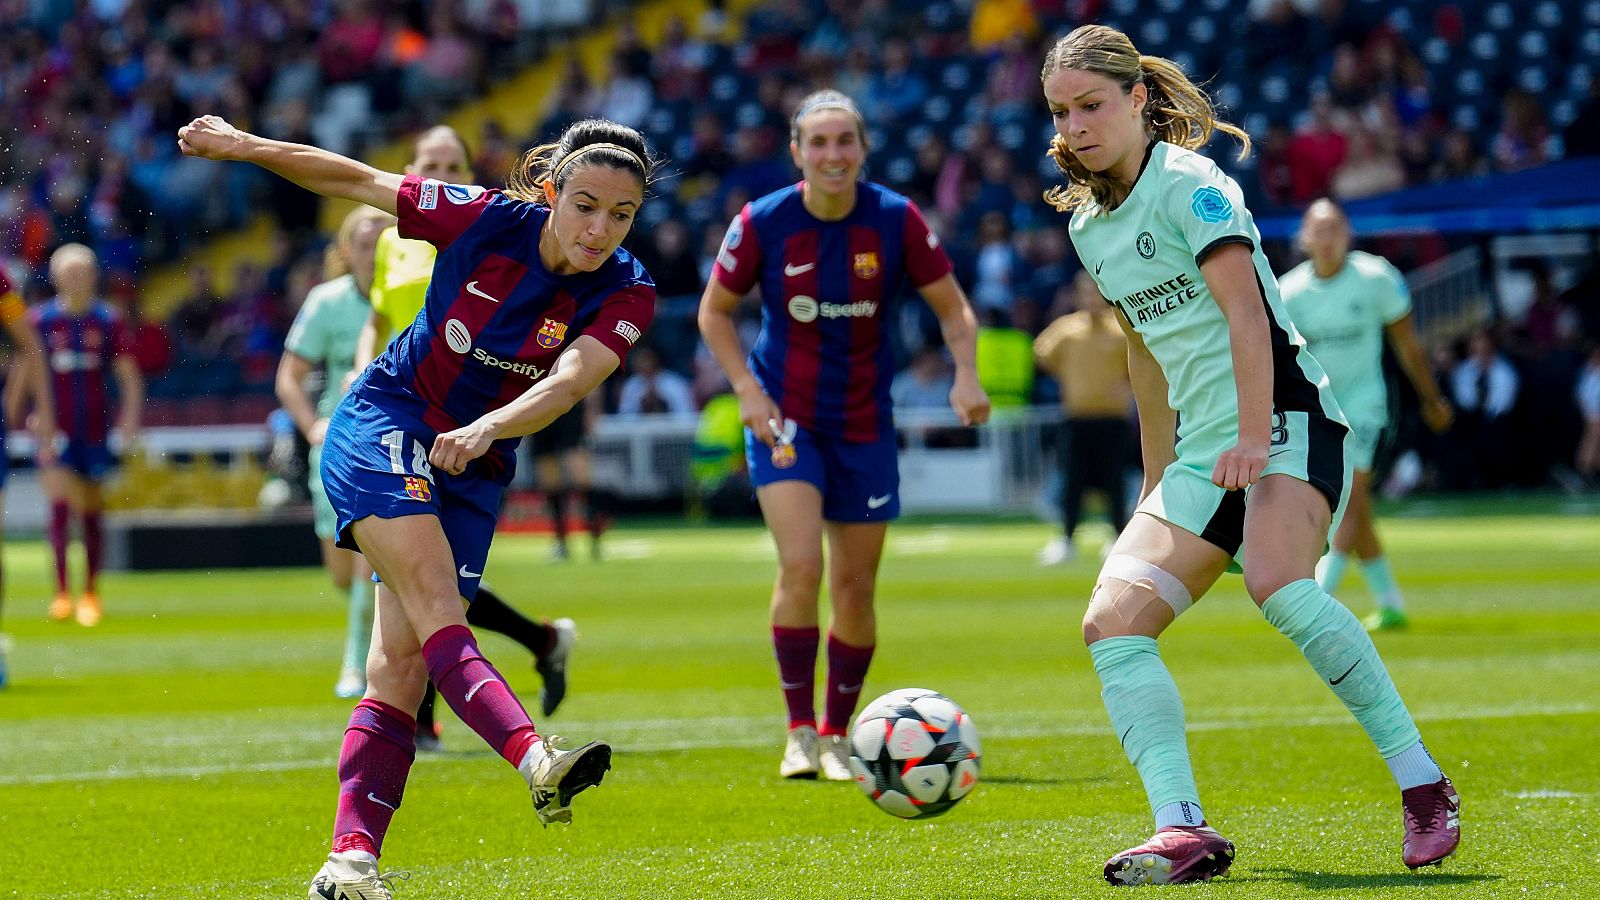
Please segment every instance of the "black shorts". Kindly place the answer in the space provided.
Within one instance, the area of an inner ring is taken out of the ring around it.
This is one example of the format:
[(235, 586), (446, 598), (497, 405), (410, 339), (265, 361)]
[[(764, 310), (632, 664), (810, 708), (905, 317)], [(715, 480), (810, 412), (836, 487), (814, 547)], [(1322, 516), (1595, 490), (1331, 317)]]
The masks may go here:
[(530, 435), (530, 453), (535, 458), (561, 454), (582, 447), (585, 439), (585, 414), (584, 403), (580, 401), (571, 410), (559, 417), (543, 429)]

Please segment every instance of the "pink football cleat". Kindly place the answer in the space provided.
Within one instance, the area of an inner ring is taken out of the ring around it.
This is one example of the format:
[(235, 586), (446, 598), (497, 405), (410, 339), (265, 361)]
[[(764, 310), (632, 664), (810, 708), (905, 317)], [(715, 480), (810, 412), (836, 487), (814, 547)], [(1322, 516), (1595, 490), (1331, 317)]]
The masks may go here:
[(1405, 832), (1403, 844), (1403, 862), (1411, 869), (1429, 865), (1437, 865), (1454, 852), (1460, 841), (1459, 796), (1447, 776), (1436, 783), (1406, 789), (1402, 793)]
[(1170, 884), (1208, 880), (1227, 873), (1235, 855), (1235, 846), (1212, 828), (1202, 825), (1197, 827), (1174, 826), (1160, 829), (1144, 844), (1115, 855), (1105, 863), (1104, 876), (1109, 883), (1116, 886), (1135, 886), (1149, 884)]

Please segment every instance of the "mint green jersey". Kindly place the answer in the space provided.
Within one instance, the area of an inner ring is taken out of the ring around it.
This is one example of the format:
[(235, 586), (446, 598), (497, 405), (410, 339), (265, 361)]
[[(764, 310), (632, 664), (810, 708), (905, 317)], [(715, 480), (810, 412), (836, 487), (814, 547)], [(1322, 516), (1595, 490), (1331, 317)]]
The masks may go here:
[(1404, 318), (1411, 310), (1411, 301), (1403, 277), (1389, 262), (1378, 256), (1356, 251), (1348, 253), (1344, 265), (1330, 279), (1319, 278), (1309, 260), (1290, 270), (1280, 281), (1280, 290), (1291, 319), (1307, 343), (1308, 349), (1328, 375), (1337, 402), (1352, 424), (1382, 426), (1387, 420), (1387, 392), (1381, 365), (1385, 326)]
[(1177, 450), (1179, 463), (1209, 471), (1216, 458), (1236, 444), (1238, 428), (1237, 393), (1227, 320), (1203, 279), (1199, 265), (1210, 252), (1227, 243), (1243, 243), (1251, 252), (1267, 317), (1273, 360), (1273, 406), (1275, 414), (1306, 413), (1344, 423), (1324, 372), (1303, 344), (1280, 300), (1276, 278), (1260, 248), (1260, 238), (1237, 184), (1206, 157), (1165, 142), (1154, 142), (1130, 194), (1116, 210), (1106, 210), (1093, 203), (1072, 215), (1069, 231), (1078, 254), (1104, 294), (1141, 337), (1169, 383), (1168, 403), (1179, 415)]
[(329, 417), (343, 395), (341, 388), (347, 375), (353, 367), (356, 346), (360, 331), (370, 314), (370, 305), (357, 287), (353, 276), (346, 275), (318, 285), (311, 289), (285, 340), (285, 349), (315, 364), (321, 364), (326, 370), (326, 387), (318, 401), (317, 414), (324, 418)]

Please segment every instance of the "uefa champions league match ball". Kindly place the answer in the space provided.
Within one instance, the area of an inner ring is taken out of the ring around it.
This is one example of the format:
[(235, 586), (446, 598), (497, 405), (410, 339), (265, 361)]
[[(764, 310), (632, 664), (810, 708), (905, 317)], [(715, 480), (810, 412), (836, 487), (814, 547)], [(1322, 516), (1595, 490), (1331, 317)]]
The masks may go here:
[(848, 764), (858, 786), (873, 803), (890, 814), (907, 819), (926, 819), (944, 814), (972, 791), (979, 779), (981, 749), (975, 724), (954, 701), (933, 690), (914, 688), (893, 691), (872, 701), (856, 720), (850, 736), (851, 755)]

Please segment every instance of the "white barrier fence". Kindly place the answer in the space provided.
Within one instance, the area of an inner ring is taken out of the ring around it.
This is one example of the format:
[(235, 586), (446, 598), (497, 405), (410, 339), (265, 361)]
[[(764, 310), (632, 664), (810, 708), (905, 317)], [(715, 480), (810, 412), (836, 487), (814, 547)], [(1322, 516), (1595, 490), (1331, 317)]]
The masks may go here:
[[(901, 506), (906, 513), (1026, 512), (1051, 472), (1054, 456), (1043, 451), (1045, 434), (1060, 418), (1054, 408), (1001, 410), (990, 424), (976, 429), (961, 429), (951, 413), (944, 410), (907, 410), (896, 414), (900, 438)], [(691, 466), (696, 420), (664, 416), (603, 417), (592, 439), (595, 480), (628, 498), (655, 499), (686, 496), (692, 489)], [(153, 467), (202, 456), (216, 457), (218, 469), (257, 459), (267, 451), (271, 438), (265, 426), (152, 427), (141, 434), (140, 445), (147, 466)], [(5, 484), (5, 522), (16, 533), (35, 533), (44, 527), (47, 511), (36, 468), (14, 468)], [(30, 459), (33, 444), (26, 434), (12, 433), (6, 446), (14, 462)], [(202, 491), (186, 508), (203, 510), (211, 506)], [(532, 466), (520, 465), (519, 482), (530, 483)]]

